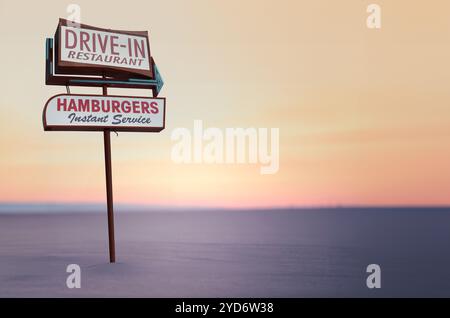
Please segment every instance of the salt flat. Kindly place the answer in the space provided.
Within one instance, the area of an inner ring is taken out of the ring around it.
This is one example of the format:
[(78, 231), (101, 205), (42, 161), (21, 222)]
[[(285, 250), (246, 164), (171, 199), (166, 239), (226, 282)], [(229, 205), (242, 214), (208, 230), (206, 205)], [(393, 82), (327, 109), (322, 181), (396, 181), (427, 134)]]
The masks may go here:
[[(341, 209), (238, 211), (199, 211), (115, 213), (117, 264), (108, 264), (108, 255), (106, 213), (0, 214), (0, 297), (344, 297), (348, 296), (367, 297), (394, 296), (450, 296), (450, 209), (417, 208), (413, 209)], [(382, 271), (382, 289), (370, 291), (366, 286), (366, 266), (372, 263), (380, 264)], [(81, 289), (67, 289), (66, 284), (66, 266), (73, 263), (80, 264), (81, 272)]]

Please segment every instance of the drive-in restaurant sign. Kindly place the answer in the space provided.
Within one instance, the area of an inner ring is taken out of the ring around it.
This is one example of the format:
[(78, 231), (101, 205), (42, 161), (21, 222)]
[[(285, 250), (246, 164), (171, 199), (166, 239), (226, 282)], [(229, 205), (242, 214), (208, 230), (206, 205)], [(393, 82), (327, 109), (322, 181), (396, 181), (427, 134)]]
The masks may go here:
[(103, 29), (81, 24), (73, 24), (61, 18), (55, 35), (56, 49), (56, 73), (71, 73), (75, 72), (79, 74), (120, 76), (126, 73), (132, 75), (143, 76), (149, 78), (153, 78), (149, 41), (147, 31), (123, 31)]
[[(131, 132), (159, 132), (165, 128), (165, 119), (166, 109), (165, 98), (157, 97), (164, 83), (151, 53), (147, 31), (123, 31), (99, 28), (60, 19), (54, 38), (46, 38), (45, 84), (50, 85), (66, 86), (68, 93), (52, 96), (44, 106), (42, 118), (44, 131), (103, 131), (104, 142), (109, 247), (109, 258), (111, 263), (115, 262), (115, 250), (113, 205), (110, 132), (124, 131)], [(107, 87), (149, 89), (153, 96), (119, 96), (107, 95)], [(102, 94), (96, 95), (70, 94), (69, 86), (102, 87)]]

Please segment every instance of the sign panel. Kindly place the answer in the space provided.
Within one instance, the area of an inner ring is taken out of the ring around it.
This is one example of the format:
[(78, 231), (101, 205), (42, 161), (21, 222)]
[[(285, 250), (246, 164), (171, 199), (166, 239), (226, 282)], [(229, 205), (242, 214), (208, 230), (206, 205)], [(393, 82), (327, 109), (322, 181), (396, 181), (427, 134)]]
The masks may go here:
[(133, 97), (106, 95), (59, 94), (52, 97), (48, 100), (44, 108), (43, 117), (44, 130), (65, 131), (101, 131), (108, 129), (115, 131), (131, 131), (158, 132), (164, 129), (165, 125), (165, 98)]
[(73, 74), (100, 75), (118, 77), (127, 77), (131, 75), (136, 75), (146, 78), (153, 79), (153, 75), (148, 35), (148, 31), (124, 31), (105, 29), (90, 26), (83, 24), (76, 24), (61, 18), (55, 35), (56, 51), (55, 72), (62, 74)]

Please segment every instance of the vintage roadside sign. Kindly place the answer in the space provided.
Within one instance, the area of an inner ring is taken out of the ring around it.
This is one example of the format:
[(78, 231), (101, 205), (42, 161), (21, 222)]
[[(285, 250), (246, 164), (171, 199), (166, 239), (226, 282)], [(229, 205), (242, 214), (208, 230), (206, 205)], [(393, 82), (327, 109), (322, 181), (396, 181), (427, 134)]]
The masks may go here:
[(120, 77), (116, 78), (110, 77), (106, 78), (102, 77), (94, 77), (71, 75), (55, 75), (54, 64), (54, 40), (51, 38), (46, 38), (46, 50), (45, 81), (46, 85), (69, 86), (103, 87), (128, 88), (147, 89), (151, 89), (154, 96), (158, 96), (164, 84), (164, 82), (154, 61), (154, 57), (151, 57), (153, 74), (154, 79), (148, 79), (138, 78), (134, 76), (132, 77)]
[[(159, 132), (165, 128), (166, 99), (158, 97), (164, 83), (162, 78), (151, 54), (147, 31), (124, 31), (100, 28), (60, 19), (54, 38), (46, 38), (45, 85), (67, 86), (67, 94), (61, 94), (51, 97), (44, 106), (42, 118), (45, 131), (103, 131), (105, 164), (109, 249), (109, 260), (113, 264), (116, 259), (115, 246), (112, 179), (111, 148), (110, 131), (143, 132)], [(108, 87), (150, 89), (153, 97), (119, 96), (107, 94)], [(102, 87), (102, 95), (70, 94), (69, 86)]]
[(108, 96), (96, 95), (66, 94), (62, 94), (51, 97), (44, 106), (43, 116), (44, 131), (101, 131), (108, 129), (115, 131), (158, 132), (164, 129), (165, 123), (165, 98), (133, 97), (106, 95)]
[(148, 31), (126, 31), (105, 29), (82, 24), (76, 24), (64, 19), (60, 19), (55, 35), (56, 49), (55, 72), (61, 74), (79, 74), (122, 77), (126, 74), (151, 79), (153, 79), (152, 65), (148, 35)]

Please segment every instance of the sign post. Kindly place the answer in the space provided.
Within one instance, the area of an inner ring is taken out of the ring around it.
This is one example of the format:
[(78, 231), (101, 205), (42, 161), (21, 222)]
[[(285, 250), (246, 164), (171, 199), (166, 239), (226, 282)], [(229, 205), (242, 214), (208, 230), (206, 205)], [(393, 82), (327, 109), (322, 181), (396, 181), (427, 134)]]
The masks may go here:
[[(151, 55), (147, 31), (121, 31), (94, 27), (82, 24), (71, 25), (67, 20), (60, 19), (54, 39), (46, 39), (46, 85), (102, 87), (102, 95), (69, 94), (61, 94), (51, 97), (44, 107), (42, 120), (45, 131), (103, 131), (107, 204), (109, 257), (110, 264), (116, 262), (115, 245), (113, 198), (110, 131), (141, 132), (159, 132), (165, 128), (165, 116), (166, 110), (165, 99), (157, 97), (164, 83)], [(108, 95), (107, 87), (151, 89), (153, 97), (141, 97)]]
[[(104, 143), (105, 167), (106, 186), (107, 202), (108, 230), (109, 246), (109, 254), (110, 262), (113, 263), (115, 262), (115, 247), (114, 224), (113, 197), (112, 182), (111, 154), (110, 129), (106, 129), (103, 131)], [(107, 94), (107, 86), (102, 87), (104, 97)]]

